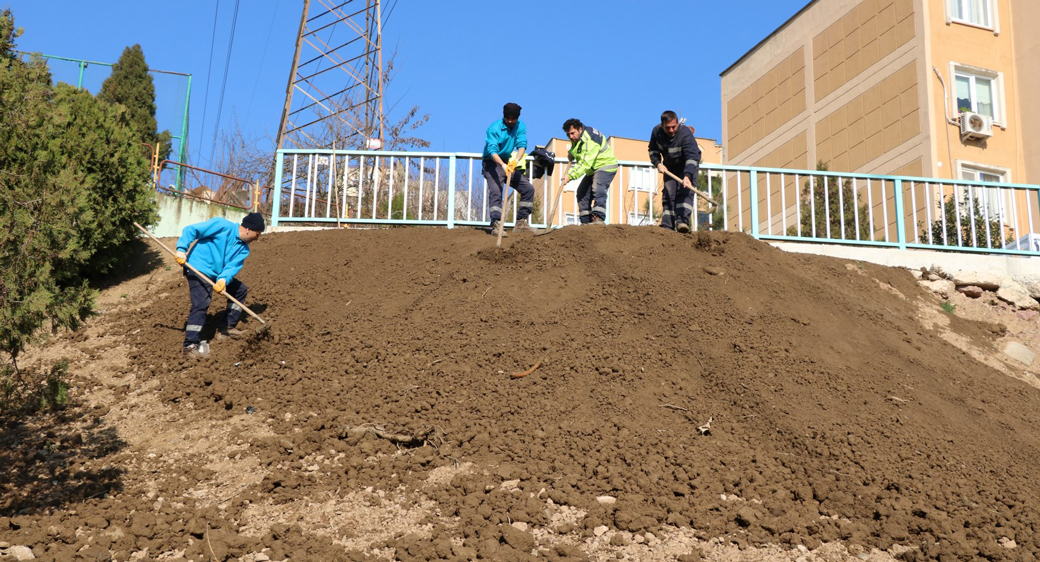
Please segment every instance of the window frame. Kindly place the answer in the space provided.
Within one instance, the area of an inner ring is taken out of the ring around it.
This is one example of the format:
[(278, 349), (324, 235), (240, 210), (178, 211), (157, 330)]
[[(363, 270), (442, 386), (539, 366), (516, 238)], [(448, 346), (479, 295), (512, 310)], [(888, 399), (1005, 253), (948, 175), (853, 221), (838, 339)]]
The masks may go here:
[[(659, 174), (656, 169), (637, 167), (629, 169), (627, 192), (656, 193), (658, 189), (658, 178)], [(639, 178), (636, 182), (632, 180)]]
[(956, 8), (970, 0), (947, 0), (945, 3), (947, 24), (955, 23), (984, 30), (991, 31), (996, 35), (1000, 34), (999, 19), (999, 14), (997, 5), (999, 0), (984, 0), (987, 4), (987, 8), (990, 24), (986, 25), (974, 22), (968, 19), (963, 19), (955, 17)]
[(627, 211), (626, 224), (633, 226), (653, 226), (655, 222), (650, 213), (639, 213), (635, 211)]
[(990, 80), (992, 85), (992, 97), (993, 109), (992, 124), (1006, 130), (1006, 105), (1004, 97), (1004, 77), (1002, 72), (951, 61), (950, 65), (951, 89), (950, 87), (951, 105), (958, 116), (962, 113), (958, 105), (957, 90), (957, 79), (958, 75), (971, 77), (972, 89), (970, 93), (973, 108), (969, 111), (977, 113), (978, 97), (974, 87), (976, 78), (984, 78)]
[[(987, 174), (1001, 177), (1000, 182), (989, 182), (992, 183), (1011, 183), (1011, 169), (958, 159), (956, 162), (956, 175), (959, 181), (985, 181), (978, 179), (979, 174)], [(1008, 209), (1005, 201), (1002, 198), (999, 202), (998, 213), (1000, 217), (994, 217), (990, 213), (990, 219), (997, 218), (1003, 224), (1008, 225)], [(969, 171), (976, 174), (976, 179), (972, 180), (966, 180), (962, 178), (965, 171)], [(986, 207), (988, 210), (991, 206), (988, 194), (986, 194)]]

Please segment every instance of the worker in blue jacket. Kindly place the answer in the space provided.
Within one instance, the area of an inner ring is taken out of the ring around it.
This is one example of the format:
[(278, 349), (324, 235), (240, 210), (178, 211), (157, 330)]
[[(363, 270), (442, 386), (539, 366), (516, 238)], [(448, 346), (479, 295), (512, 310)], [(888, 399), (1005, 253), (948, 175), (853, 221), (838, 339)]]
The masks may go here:
[(694, 214), (694, 194), (693, 189), (697, 180), (701, 158), (701, 151), (691, 130), (687, 127), (681, 125), (675, 111), (664, 111), (661, 115), (661, 124), (654, 127), (651, 134), (648, 149), (651, 162), (662, 175), (666, 170), (683, 179), (681, 183), (665, 174), (662, 198), (662, 212), (661, 227), (676, 230), (681, 233), (688, 233), (691, 229), (691, 218)]
[(487, 194), (492, 233), (496, 234), (502, 226), (503, 209), (502, 201), (507, 189), (505, 185), (508, 177), (512, 174), (510, 184), (520, 195), (514, 231), (531, 231), (528, 221), (533, 209), (535, 189), (525, 175), (526, 167), (525, 155), (527, 144), (526, 125), (519, 120), (521, 107), (514, 103), (506, 103), (503, 108), (503, 118), (492, 123), (487, 129), (483, 156), (482, 173), (487, 182)]
[[(188, 268), (183, 268), (189, 287), (191, 306), (186, 326), (183, 352), (185, 356), (196, 357), (202, 354), (200, 350), (200, 335), (205, 322), (213, 291), (220, 293), (226, 292), (242, 303), (247, 295), (247, 286), (236, 278), (250, 252), (249, 244), (259, 238), (266, 227), (262, 215), (254, 212), (246, 215), (239, 226), (229, 220), (219, 217), (185, 227), (176, 245), (176, 262), (180, 265), (189, 264), (213, 281), (212, 287)], [(225, 324), (218, 329), (218, 337), (240, 337), (242, 332), (235, 328), (243, 311), (238, 305), (228, 300)]]

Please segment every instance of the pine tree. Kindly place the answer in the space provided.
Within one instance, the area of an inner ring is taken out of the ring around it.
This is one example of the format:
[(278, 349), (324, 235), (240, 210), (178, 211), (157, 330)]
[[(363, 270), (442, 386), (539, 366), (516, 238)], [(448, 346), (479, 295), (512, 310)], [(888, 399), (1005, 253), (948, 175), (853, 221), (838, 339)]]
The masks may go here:
[[(843, 239), (850, 240), (872, 240), (869, 223), (869, 215), (866, 203), (862, 201), (856, 208), (851, 179), (840, 181), (838, 177), (830, 176), (813, 176), (804, 183), (801, 192), (800, 216), (801, 236), (806, 237)], [(789, 225), (786, 235), (797, 236), (797, 227)], [(828, 171), (828, 165), (820, 161), (817, 165), (817, 171)], [(857, 231), (857, 213), (859, 230)]]
[(91, 312), (95, 293), (86, 282), (86, 276), (111, 270), (123, 244), (132, 238), (134, 220), (146, 224), (154, 222), (156, 214), (147, 162), (127, 108), (100, 101), (88, 92), (65, 84), (53, 85), (46, 63), (38, 55), (23, 63), (15, 53), (14, 41), (18, 35), (10, 10), (0, 11), (0, 351), (9, 355), (16, 372), (18, 355), (34, 340), (43, 327), (74, 329)]
[(87, 257), (75, 227), (77, 217), (90, 213), (87, 193), (76, 186), (70, 170), (64, 168), (52, 117), (54, 111), (51, 78), (45, 63), (37, 56), (27, 63), (20, 61), (14, 51), (14, 40), (18, 35), (11, 12), (6, 10), (0, 14), (0, 111), (0, 349), (10, 355), (17, 371), (17, 356), (48, 321), (55, 327), (74, 328), (90, 311), (94, 293), (80, 280), (79, 267)]
[(157, 132), (155, 89), (143, 51), (138, 43), (130, 47), (125, 48), (119, 59), (113, 66), (112, 73), (103, 83), (97, 98), (110, 103), (121, 104), (129, 111), (131, 121), (143, 142), (153, 146), (159, 144), (159, 159), (163, 160), (169, 157), (171, 150), (171, 135), (169, 131)]

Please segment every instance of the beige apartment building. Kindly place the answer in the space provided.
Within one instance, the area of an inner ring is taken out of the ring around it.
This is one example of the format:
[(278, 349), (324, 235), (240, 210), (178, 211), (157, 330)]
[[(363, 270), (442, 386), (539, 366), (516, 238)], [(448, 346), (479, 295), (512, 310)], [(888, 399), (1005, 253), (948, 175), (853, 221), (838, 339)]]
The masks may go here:
[(1040, 182), (1040, 110), (1034, 98), (1040, 86), (1040, 7), (1039, 0), (813, 0), (721, 74), (723, 140), (726, 164), (813, 170), (820, 161), (835, 171), (1023, 184)]
[[(608, 194), (608, 220), (614, 224), (646, 224), (655, 223), (659, 220), (661, 207), (660, 192), (664, 180), (661, 175), (642, 166), (623, 166), (619, 168)], [(618, 161), (644, 163), (649, 167), (648, 140), (608, 136), (608, 141)], [(578, 223), (575, 193), (578, 181), (565, 186), (560, 205), (564, 224), (574, 224)], [(723, 149), (721, 145), (713, 139), (695, 137), (702, 152), (702, 163), (722, 164)], [(559, 158), (566, 158), (570, 143), (569, 139), (551, 138), (544, 146)], [(535, 182), (536, 193), (542, 193), (542, 182)], [(550, 194), (554, 193), (559, 197), (559, 188), (554, 186)], [(653, 207), (652, 220), (648, 211)], [(545, 212), (551, 211), (551, 201)], [(554, 224), (560, 224), (558, 217)]]

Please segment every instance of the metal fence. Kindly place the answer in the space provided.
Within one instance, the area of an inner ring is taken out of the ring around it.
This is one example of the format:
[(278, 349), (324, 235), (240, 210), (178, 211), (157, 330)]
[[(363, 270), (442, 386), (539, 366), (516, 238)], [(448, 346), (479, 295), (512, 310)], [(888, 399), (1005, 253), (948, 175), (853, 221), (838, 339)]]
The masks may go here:
[[(695, 194), (696, 218), (693, 229), (743, 231), (759, 239), (1031, 255), (1040, 254), (1040, 186), (799, 170), (704, 164), (698, 182), (700, 190), (711, 194), (719, 205), (711, 206)], [(320, 223), (390, 225), (482, 226), (488, 225), (487, 183), (481, 172), (481, 154), (469, 153), (400, 152), (287, 149), (277, 153), (275, 183), (270, 199), (273, 225), (289, 223)], [(607, 223), (656, 226), (660, 213), (659, 176), (648, 162), (621, 161), (608, 198)], [(572, 192), (578, 181), (563, 186), (558, 173), (566, 159), (557, 159), (556, 174), (531, 181), (537, 193), (530, 225), (545, 228), (549, 223), (547, 214), (556, 208), (552, 226), (564, 226), (577, 220)], [(504, 221), (510, 225), (518, 204), (513, 196)]]
[(244, 210), (255, 209), (256, 201), (259, 197), (255, 183), (245, 179), (202, 168), (176, 162), (165, 160), (158, 165), (156, 189), (169, 194), (233, 207)]

